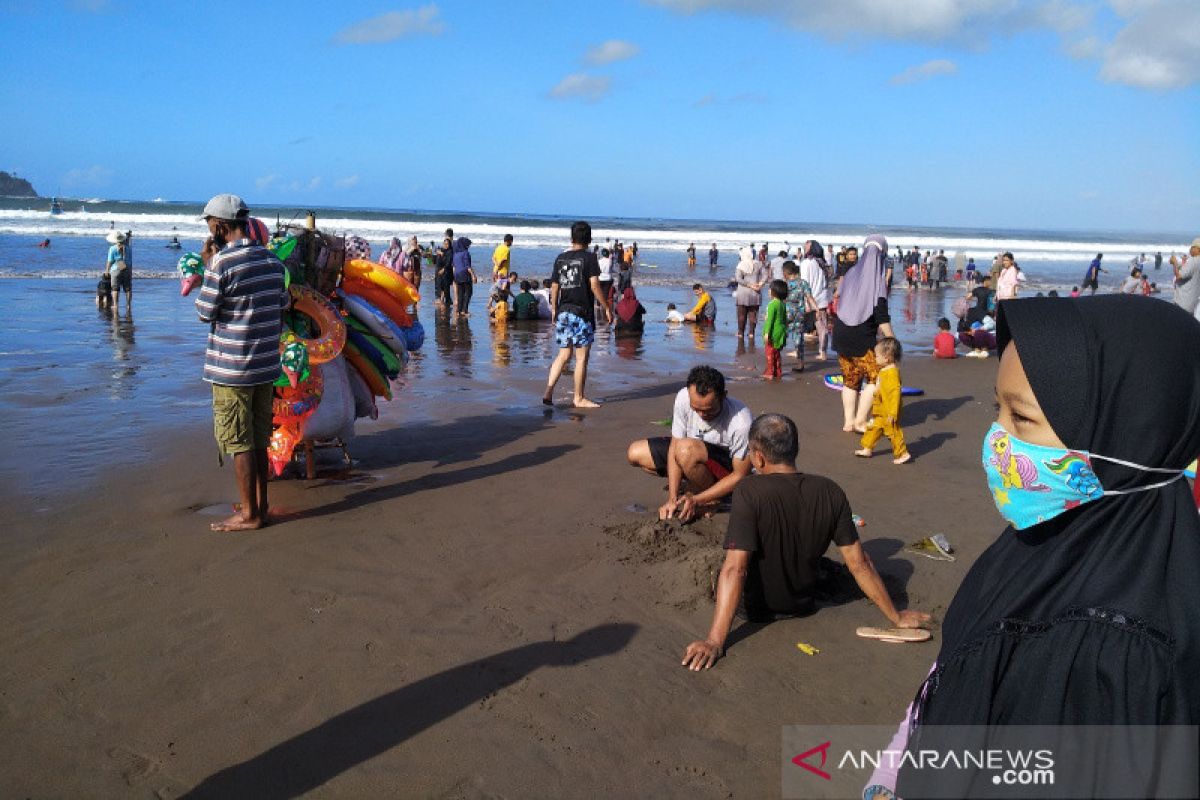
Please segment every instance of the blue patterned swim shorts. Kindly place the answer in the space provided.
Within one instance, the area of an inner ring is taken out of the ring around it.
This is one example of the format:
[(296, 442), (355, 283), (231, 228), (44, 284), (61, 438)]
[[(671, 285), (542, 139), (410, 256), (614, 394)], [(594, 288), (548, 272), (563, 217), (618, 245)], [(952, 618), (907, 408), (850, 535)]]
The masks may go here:
[(561, 312), (558, 316), (555, 323), (555, 337), (557, 345), (561, 348), (590, 346), (594, 340), (594, 325), (576, 314), (569, 312)]

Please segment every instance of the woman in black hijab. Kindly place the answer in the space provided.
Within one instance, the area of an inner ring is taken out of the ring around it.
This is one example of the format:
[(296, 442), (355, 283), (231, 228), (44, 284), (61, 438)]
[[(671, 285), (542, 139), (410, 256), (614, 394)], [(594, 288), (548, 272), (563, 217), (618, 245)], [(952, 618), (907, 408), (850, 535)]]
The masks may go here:
[[(971, 568), (947, 611), (938, 661), (914, 700), (908, 722), (908, 749), (963, 746), (937, 726), (1090, 725), (1200, 725), (1200, 520), (1181, 472), (1200, 451), (1200, 324), (1185, 311), (1151, 298), (1112, 295), (1081, 299), (1037, 298), (1002, 302), (998, 318), (998, 346), (1002, 354), (997, 382), (998, 421), (983, 439), (984, 466), (999, 512), (1011, 523)], [(901, 770), (898, 795), (982, 796), (1004, 790), (988, 772), (941, 774)], [(1114, 759), (1100, 757), (1066, 765), (1076, 797), (1112, 789)], [(1120, 794), (1147, 796), (1164, 783), (1164, 762), (1120, 766), (1137, 788)]]

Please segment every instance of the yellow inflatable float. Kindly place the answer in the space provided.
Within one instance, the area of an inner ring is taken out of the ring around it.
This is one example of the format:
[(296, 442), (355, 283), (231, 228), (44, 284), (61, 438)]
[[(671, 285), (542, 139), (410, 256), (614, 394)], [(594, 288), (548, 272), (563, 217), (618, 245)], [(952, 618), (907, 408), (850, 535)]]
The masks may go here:
[(403, 304), (415, 304), (419, 302), (420, 298), (419, 292), (407, 279), (379, 264), (361, 259), (351, 259), (344, 264), (344, 275), (349, 278), (369, 282), (377, 285)]

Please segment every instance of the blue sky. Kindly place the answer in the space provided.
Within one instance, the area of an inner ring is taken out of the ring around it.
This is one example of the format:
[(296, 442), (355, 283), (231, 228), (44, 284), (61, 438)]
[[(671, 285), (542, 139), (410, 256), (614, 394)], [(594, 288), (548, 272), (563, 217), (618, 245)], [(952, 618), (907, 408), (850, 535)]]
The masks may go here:
[(255, 203), (604, 215), (970, 226), (1192, 231), (1200, 217), (1200, 48), (1183, 33), (1200, 30), (1200, 2), (1191, 0), (655, 0), (620, 2), (438, 2), (434, 4), (91, 0), (59, 2), (0, 0), (0, 22), (8, 40), (0, 58), (0, 169), (15, 170), (45, 194), (130, 199), (201, 199), (220, 191), (236, 191)]

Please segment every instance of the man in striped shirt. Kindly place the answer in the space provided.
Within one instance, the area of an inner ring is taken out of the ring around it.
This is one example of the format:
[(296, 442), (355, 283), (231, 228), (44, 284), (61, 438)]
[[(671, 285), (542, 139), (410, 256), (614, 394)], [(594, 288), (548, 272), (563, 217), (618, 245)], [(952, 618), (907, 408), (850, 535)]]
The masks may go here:
[(283, 310), (287, 304), (282, 263), (269, 250), (248, 238), (249, 211), (241, 198), (227, 193), (210, 199), (202, 214), (212, 234), (201, 254), (207, 265), (196, 307), (201, 320), (210, 324), (203, 378), (213, 385), (214, 432), (221, 452), (232, 455), (242, 503), (233, 516), (211, 526), (214, 531), (255, 530), (268, 523), (268, 447), (272, 431), (273, 382), (280, 374), (279, 344)]

